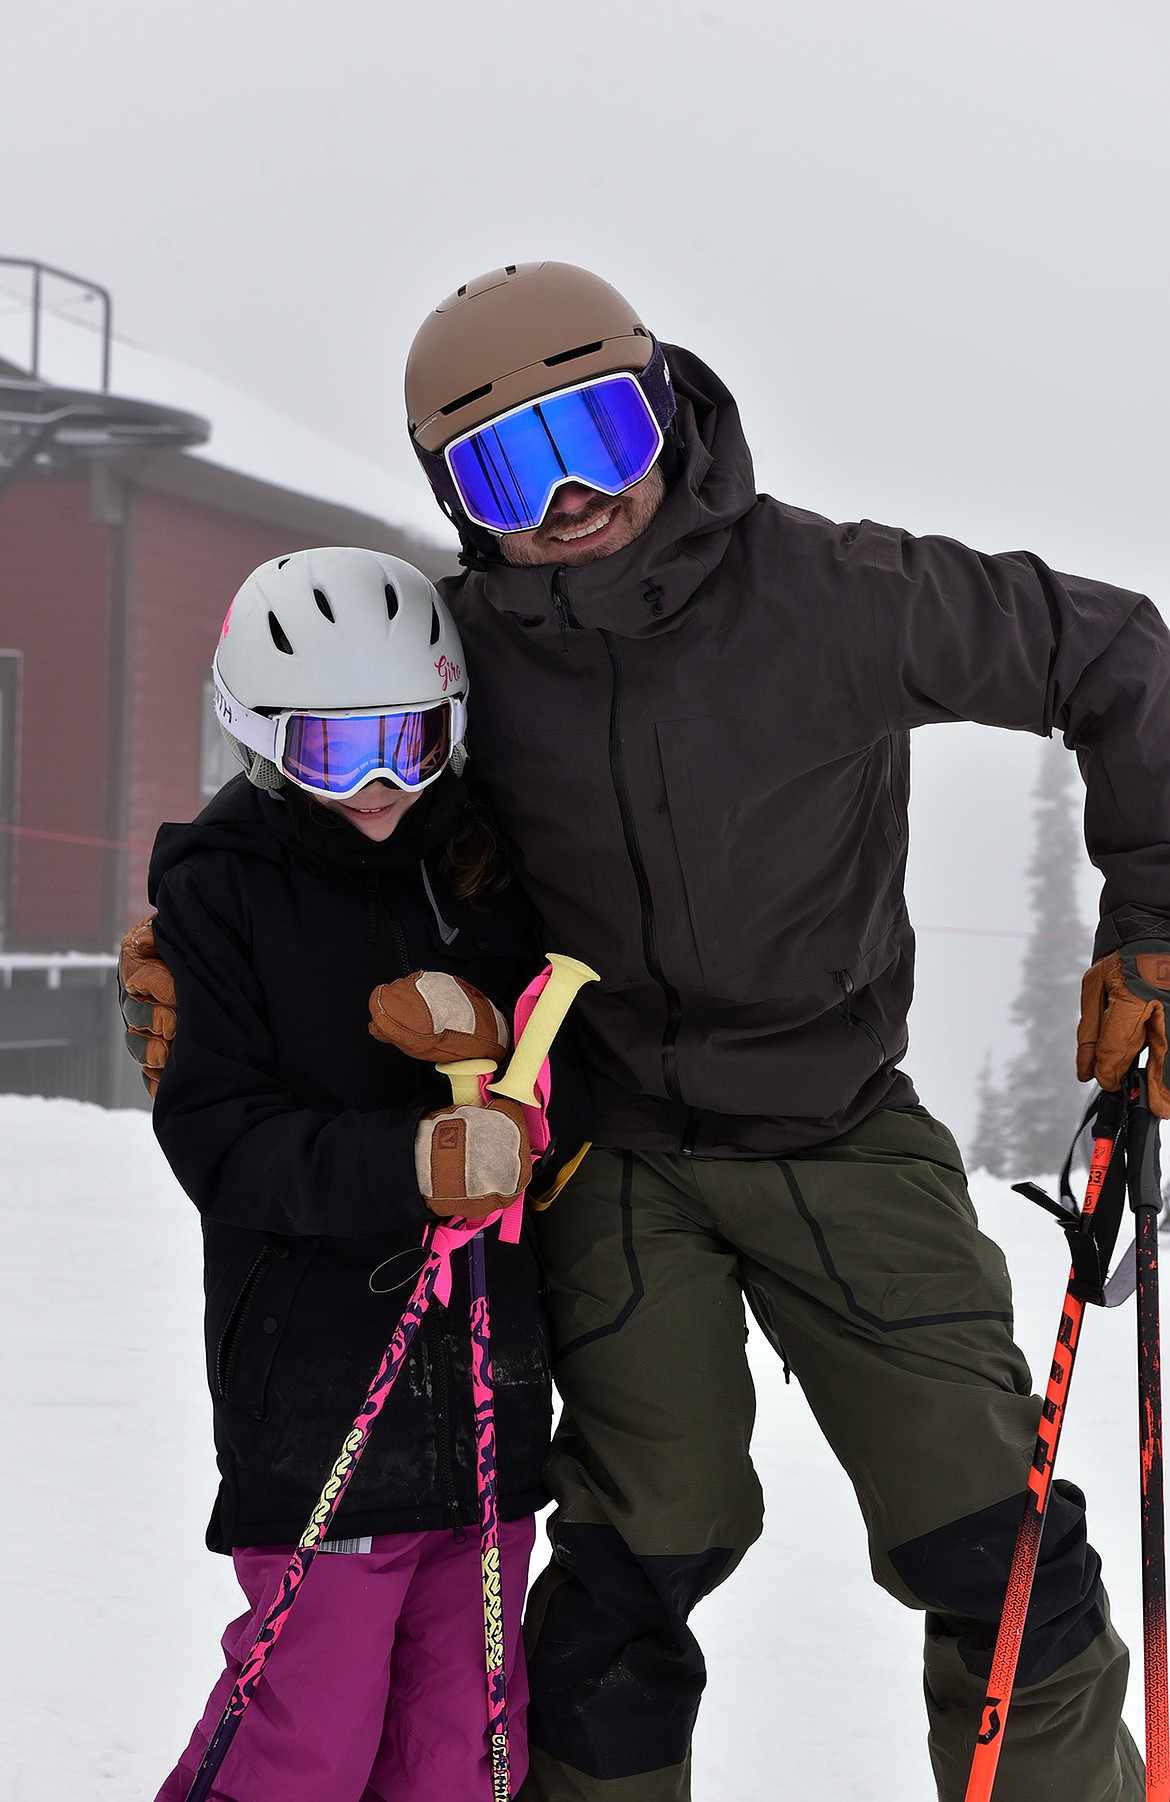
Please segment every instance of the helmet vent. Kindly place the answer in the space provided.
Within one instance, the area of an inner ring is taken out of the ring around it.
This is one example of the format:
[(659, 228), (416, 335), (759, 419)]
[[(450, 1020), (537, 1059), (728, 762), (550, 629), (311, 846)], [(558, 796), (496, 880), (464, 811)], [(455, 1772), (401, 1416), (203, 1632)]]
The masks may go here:
[(315, 588), (313, 592), (316, 605), (323, 616), (332, 623), (335, 623), (335, 617), (327, 596), (321, 589)]
[(399, 609), (399, 597), (396, 590), (391, 584), (387, 583), (384, 588), (387, 617), (392, 620), (396, 617)]
[(545, 366), (553, 367), (585, 355), (601, 350), (603, 341), (585, 344), (544, 359)]
[(430, 643), (432, 647), (438, 642), (441, 630), (441, 624), (437, 610), (432, 601), (432, 616), (430, 636)]
[(290, 561), (290, 557), (286, 557), (279, 559), (277, 563), (277, 570), (281, 569)]
[(451, 402), (443, 406), (439, 411), (443, 416), (447, 416), (491, 392), (493, 384), (488, 383), (458, 397)]
[(510, 276), (515, 275), (517, 266), (515, 265), (505, 266), (505, 274)]
[(467, 290), (467, 284), (463, 284), (457, 289), (456, 293), (459, 298), (465, 297)]
[(294, 655), (293, 647), (279, 620), (271, 610), (268, 614), (268, 623), (271, 637), (276, 648), (284, 654)]

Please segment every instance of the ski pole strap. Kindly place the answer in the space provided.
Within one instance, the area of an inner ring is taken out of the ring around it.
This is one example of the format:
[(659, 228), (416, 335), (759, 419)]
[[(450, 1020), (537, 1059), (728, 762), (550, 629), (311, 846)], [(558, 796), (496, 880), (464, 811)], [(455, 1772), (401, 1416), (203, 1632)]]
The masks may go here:
[[(457, 1250), (479, 1238), (486, 1228), (499, 1221), (501, 1239), (513, 1241), (518, 1232), (521, 1214), (521, 1202), (516, 1202), (508, 1208), (471, 1220), (454, 1217), (447, 1218), (434, 1227), (428, 1227), (424, 1236), (424, 1245), (429, 1243), (431, 1255), (440, 1261), (433, 1292), (435, 1298), (442, 1306), (449, 1306), (452, 1286), (451, 1259)], [(508, 1218), (515, 1214), (514, 1222)]]
[[(1130, 1090), (1136, 1074), (1133, 1070), (1117, 1092), (1101, 1092), (1089, 1106), (1075, 1134), (1060, 1177), (1059, 1199), (1055, 1200), (1032, 1182), (1013, 1185), (1013, 1189), (1057, 1218), (1068, 1242), (1072, 1268), (1067, 1294), (1086, 1304), (1105, 1306), (1105, 1286), (1125, 1206), (1128, 1158), (1123, 1155), (1133, 1098)], [(1092, 1121), (1095, 1141), (1109, 1140), (1113, 1148), (1093, 1207), (1078, 1209), (1072, 1197), (1070, 1176), (1072, 1159), (1085, 1127)]]
[(1071, 1166), (1078, 1149), (1087, 1139), (1086, 1158), (1095, 1139), (1101, 1136), (1113, 1138), (1120, 1123), (1119, 1110), (1123, 1100), (1123, 1091), (1107, 1092), (1098, 1089), (1090, 1097), (1080, 1122), (1071, 1140), (1059, 1177), (1058, 1195), (1060, 1207), (1069, 1214), (1080, 1212), (1072, 1186)]

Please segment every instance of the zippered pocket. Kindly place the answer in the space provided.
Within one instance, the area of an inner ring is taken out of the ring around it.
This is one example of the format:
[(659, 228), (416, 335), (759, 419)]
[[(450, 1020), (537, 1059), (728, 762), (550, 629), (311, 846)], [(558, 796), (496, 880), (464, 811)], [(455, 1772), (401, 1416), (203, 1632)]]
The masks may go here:
[(849, 969), (837, 969), (833, 974), (844, 998), (838, 1005), (838, 1011), (842, 1016), (848, 1031), (859, 1030), (869, 1039), (878, 1055), (878, 1068), (887, 1062), (886, 1048), (876, 1029), (852, 1010), (852, 998), (857, 987), (852, 973)]
[(289, 1304), (307, 1265), (306, 1257), (291, 1258), (289, 1247), (266, 1240), (258, 1252), (232, 1300), (216, 1343), (213, 1373), (215, 1394), (222, 1403), (262, 1419), (267, 1379), (287, 1319)]

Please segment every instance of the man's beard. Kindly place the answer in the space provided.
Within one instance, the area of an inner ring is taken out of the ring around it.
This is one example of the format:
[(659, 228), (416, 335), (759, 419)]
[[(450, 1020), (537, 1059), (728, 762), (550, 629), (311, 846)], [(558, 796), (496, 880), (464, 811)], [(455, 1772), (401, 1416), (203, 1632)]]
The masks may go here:
[[(500, 535), (500, 551), (506, 562), (515, 567), (535, 567), (567, 563), (572, 567), (582, 567), (613, 554), (638, 538), (656, 514), (665, 496), (665, 479), (657, 464), (642, 481), (614, 498), (597, 493), (594, 502), (584, 513), (568, 514), (551, 511), (539, 527), (530, 532)], [(555, 535), (559, 532), (578, 531), (615, 508), (620, 510), (619, 529), (611, 539), (607, 532), (605, 543), (591, 551), (588, 539), (559, 543)]]

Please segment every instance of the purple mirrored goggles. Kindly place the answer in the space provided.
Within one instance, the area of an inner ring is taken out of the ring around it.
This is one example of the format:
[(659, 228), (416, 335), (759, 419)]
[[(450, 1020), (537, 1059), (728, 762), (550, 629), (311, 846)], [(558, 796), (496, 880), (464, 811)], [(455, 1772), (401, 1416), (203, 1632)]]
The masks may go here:
[(558, 487), (571, 480), (613, 496), (643, 480), (657, 460), (677, 404), (661, 347), (655, 342), (652, 358), (641, 372), (614, 372), (557, 390), (514, 408), (456, 438), (441, 454), (416, 450), (438, 498), (476, 524), (498, 534), (535, 529), (543, 521)]
[(290, 710), (268, 715), (242, 705), (226, 690), (215, 661), (213, 671), (217, 712), (227, 732), (277, 766), (287, 778), (309, 792), (333, 799), (347, 799), (374, 779), (384, 779), (405, 792), (417, 792), (439, 778), (466, 731), (466, 706), (462, 698), (445, 699), (417, 708), (309, 713)]

